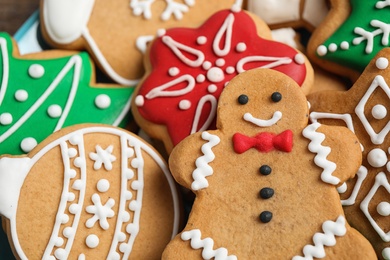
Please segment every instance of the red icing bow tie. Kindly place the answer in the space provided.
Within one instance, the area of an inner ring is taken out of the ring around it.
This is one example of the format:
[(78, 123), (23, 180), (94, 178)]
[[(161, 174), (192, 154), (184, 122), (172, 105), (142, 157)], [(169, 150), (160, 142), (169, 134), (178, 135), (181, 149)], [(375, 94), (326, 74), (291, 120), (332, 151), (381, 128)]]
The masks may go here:
[(253, 137), (249, 137), (239, 133), (233, 134), (233, 141), (234, 151), (240, 154), (246, 151), (251, 148), (256, 148), (260, 152), (269, 152), (275, 149), (280, 151), (287, 152), (291, 152), (293, 143), (293, 134), (291, 130), (287, 130), (277, 135), (275, 134), (266, 132), (262, 132), (258, 134)]

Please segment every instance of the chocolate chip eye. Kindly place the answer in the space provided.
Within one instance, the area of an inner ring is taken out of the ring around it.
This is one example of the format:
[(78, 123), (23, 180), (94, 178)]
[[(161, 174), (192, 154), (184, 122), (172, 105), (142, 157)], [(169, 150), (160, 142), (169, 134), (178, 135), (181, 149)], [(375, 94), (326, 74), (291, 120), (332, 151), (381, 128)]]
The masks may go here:
[(242, 96), (241, 94), (238, 98), (238, 102), (243, 105), (247, 103), (248, 103), (249, 99), (247, 95), (242, 94)]
[(282, 97), (281, 93), (277, 92), (274, 92), (271, 96), (271, 98), (273, 102), (277, 102), (281, 101)]

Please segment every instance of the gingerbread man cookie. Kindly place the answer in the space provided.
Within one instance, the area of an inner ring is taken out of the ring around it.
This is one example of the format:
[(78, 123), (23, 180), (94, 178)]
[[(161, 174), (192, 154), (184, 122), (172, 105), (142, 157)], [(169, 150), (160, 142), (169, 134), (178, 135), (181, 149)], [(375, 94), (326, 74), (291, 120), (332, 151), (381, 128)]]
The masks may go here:
[(226, 87), (219, 100), (217, 123), (217, 130), (198, 132), (186, 138), (174, 148), (169, 161), (170, 168), (174, 177), (180, 184), (193, 190), (196, 198), (185, 229), (169, 243), (163, 254), (164, 259), (307, 259), (327, 257), (329, 259), (377, 259), (372, 247), (364, 237), (349, 225), (344, 216), (336, 186), (353, 176), (361, 163), (361, 152), (359, 143), (353, 133), (346, 128), (325, 126), (318, 123), (308, 125), (308, 102), (298, 86), (291, 78), (277, 71), (266, 69), (253, 69), (236, 76)]
[(124, 127), (129, 121), (130, 100), (133, 92), (133, 87), (127, 87), (114, 84), (96, 84), (94, 67), (87, 53), (83, 53), (55, 50), (42, 52), (26, 55), (19, 55), (17, 45), (7, 33), (0, 33), (0, 154), (24, 154), (29, 152), (41, 141), (53, 132), (63, 127), (81, 123), (101, 123)]
[(95, 0), (78, 1), (60, 0), (42, 0), (41, 9), (42, 32), (45, 39), (53, 46), (57, 48), (78, 49), (85, 49), (89, 51), (99, 66), (107, 75), (120, 84), (129, 85), (135, 85), (143, 75), (142, 57), (147, 45), (155, 36), (158, 30), (181, 26), (198, 26), (215, 12), (236, 5), (241, 7), (243, 0), (186, 0), (182, 1), (172, 0), (125, 0), (117, 1)]
[(343, 125), (355, 132), (361, 144), (363, 158), (363, 162), (355, 178), (347, 182), (339, 189), (347, 220), (366, 237), (367, 237), (374, 247), (379, 259), (390, 259), (390, 236), (388, 232), (390, 227), (389, 221), (390, 211), (390, 186), (389, 182), (390, 166), (390, 135), (390, 90), (389, 86), (390, 78), (389, 62), (390, 58), (390, 48), (385, 48), (378, 53), (349, 91), (332, 92), (334, 91), (320, 92), (309, 95), (308, 99), (312, 105), (310, 117), (314, 121), (318, 121), (325, 124), (338, 125)]
[(175, 184), (166, 164), (158, 153), (148, 144), (138, 137), (125, 130), (111, 126), (87, 124), (62, 129), (47, 138), (26, 156), (12, 157), (3, 155), (0, 159), (0, 213), (6, 220), (5, 226), (17, 259), (158, 259), (166, 245), (178, 231), (180, 215), (179, 199)]
[(340, 75), (347, 76), (354, 81), (359, 77), (361, 73), (378, 52), (389, 45), (389, 38), (390, 18), (388, 14), (390, 9), (390, 2), (386, 0), (363, 1), (357, 0), (330, 0), (331, 9), (328, 15), (320, 25), (314, 32), (308, 44), (308, 55), (312, 61), (318, 64), (324, 68)]
[(134, 92), (132, 111), (135, 119), (142, 129), (155, 138), (163, 141), (168, 152), (185, 137), (194, 132), (215, 128), (215, 119), (217, 100), (225, 85), (236, 75), (249, 69), (259, 67), (275, 69), (288, 75), (297, 82), (305, 93), (309, 93), (313, 80), (313, 70), (305, 56), (295, 49), (281, 43), (270, 40), (270, 30), (261, 20), (235, 7), (230, 10), (223, 10), (218, 12), (211, 17), (199, 28), (171, 28), (153, 42), (147, 55), (147, 73)]

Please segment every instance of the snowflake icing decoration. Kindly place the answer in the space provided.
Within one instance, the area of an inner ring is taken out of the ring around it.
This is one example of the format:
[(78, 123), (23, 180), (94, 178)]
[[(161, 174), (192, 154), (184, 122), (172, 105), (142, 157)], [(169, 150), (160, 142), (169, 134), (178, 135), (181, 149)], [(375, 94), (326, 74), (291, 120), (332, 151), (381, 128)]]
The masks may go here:
[(91, 228), (94, 226), (97, 221), (99, 221), (99, 224), (102, 229), (107, 230), (109, 229), (109, 224), (106, 218), (110, 218), (114, 217), (115, 213), (112, 209), (112, 208), (115, 204), (115, 200), (111, 198), (103, 205), (102, 204), (101, 199), (99, 195), (95, 193), (95, 194), (92, 195), (92, 200), (94, 204), (86, 207), (86, 211), (91, 214), (94, 214), (93, 217), (89, 218), (86, 223), (86, 227)]
[(99, 170), (102, 166), (103, 165), (106, 170), (112, 170), (112, 162), (116, 161), (116, 157), (112, 154), (113, 150), (113, 146), (111, 145), (104, 149), (99, 145), (96, 145), (95, 150), (96, 148), (96, 153), (91, 152), (89, 155), (90, 158), (95, 161), (94, 164), (94, 168), (95, 170)]

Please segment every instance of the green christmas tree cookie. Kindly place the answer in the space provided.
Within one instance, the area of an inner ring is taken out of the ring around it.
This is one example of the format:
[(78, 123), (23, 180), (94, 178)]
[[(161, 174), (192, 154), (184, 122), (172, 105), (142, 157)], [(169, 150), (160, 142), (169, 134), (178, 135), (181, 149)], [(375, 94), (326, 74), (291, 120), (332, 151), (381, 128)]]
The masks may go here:
[(55, 58), (50, 52), (43, 52), (33, 56), (20, 56), (15, 44), (10, 36), (5, 33), (0, 33), (0, 154), (10, 154), (15, 155), (27, 153), (41, 141), (53, 132), (64, 127), (81, 123), (100, 123), (118, 126), (124, 126), (128, 120), (128, 115), (133, 87), (127, 87), (115, 85), (105, 85), (95, 84), (94, 68), (87, 53), (74, 53), (59, 57), (57, 53)]

